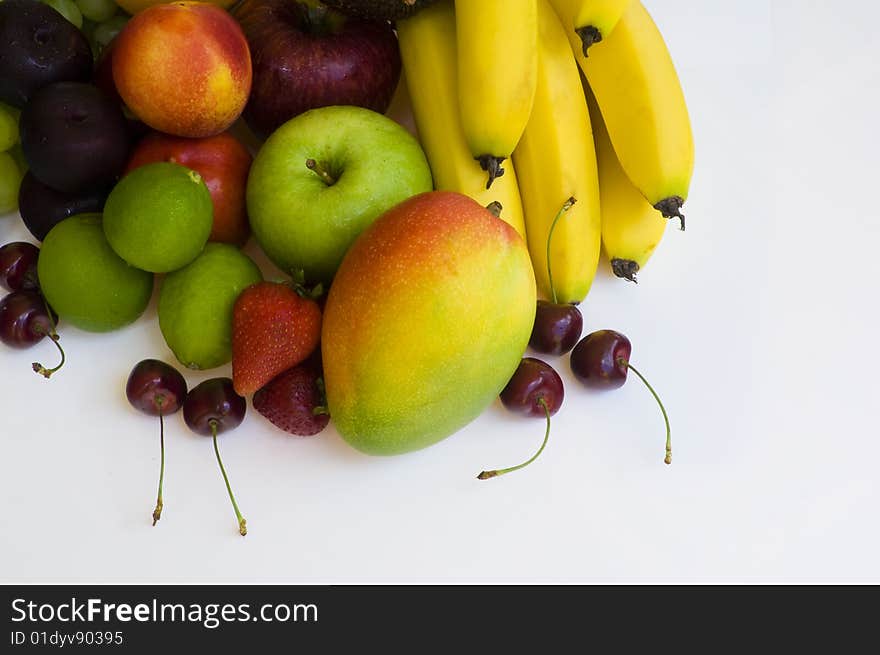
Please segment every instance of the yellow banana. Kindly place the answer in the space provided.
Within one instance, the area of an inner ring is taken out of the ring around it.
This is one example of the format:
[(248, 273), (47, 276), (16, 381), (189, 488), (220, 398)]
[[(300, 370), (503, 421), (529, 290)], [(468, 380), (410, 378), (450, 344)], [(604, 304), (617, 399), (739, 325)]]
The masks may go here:
[[(601, 234), (597, 167), (588, 109), (582, 89), (580, 74), (571, 54), (561, 23), (547, 0), (538, 0), (539, 50), (536, 93), (531, 116), (512, 158), (519, 175), (529, 249), (539, 286), (546, 295), (562, 303), (578, 303), (587, 296), (596, 272), (600, 252)], [(558, 222), (549, 246), (553, 285), (550, 289), (547, 256), (549, 231), (554, 218), (568, 197), (574, 197), (577, 202)]]
[(451, 0), (442, 0), (423, 9), (411, 17), (397, 22), (399, 44), (413, 112), (420, 139), (432, 171), (435, 189), (456, 191), (471, 197), (484, 206), (496, 201), (503, 207), (500, 217), (513, 226), (525, 239), (523, 212), (515, 171), (511, 168), (488, 190), (485, 184), (485, 174), (472, 156), (465, 140), (459, 115), (457, 80), (455, 16)]
[(568, 34), (572, 48), (594, 94), (619, 161), (629, 178), (651, 204), (666, 218), (678, 217), (684, 230), (685, 222), (680, 208), (687, 198), (694, 162), (694, 144), (686, 103), (676, 71), (663, 38), (647, 11), (639, 0), (633, 0), (610, 35), (590, 49), (590, 58), (584, 57), (576, 33)]
[(536, 0), (455, 0), (458, 58), (459, 104), (463, 131), (472, 154), (488, 174), (487, 189), (505, 172), (500, 163), (511, 155), (522, 134), (529, 117), (535, 92), (537, 60), (537, 25)]
[(589, 106), (597, 156), (600, 193), (602, 240), (604, 250), (615, 275), (636, 283), (636, 274), (646, 263), (663, 237), (668, 221), (658, 213), (633, 185), (619, 163), (594, 98), (587, 87), (586, 93)]
[(567, 31), (574, 31), (580, 39), (582, 52), (586, 57), (589, 47), (609, 36), (626, 9), (633, 0), (550, 0), (552, 5)]

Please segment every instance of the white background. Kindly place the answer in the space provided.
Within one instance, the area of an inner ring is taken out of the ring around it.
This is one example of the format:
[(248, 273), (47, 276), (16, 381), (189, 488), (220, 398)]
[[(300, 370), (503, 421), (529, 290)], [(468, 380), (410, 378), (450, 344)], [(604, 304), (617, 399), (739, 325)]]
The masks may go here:
[[(877, 427), (878, 383), (876, 257), (880, 234), (877, 205), (880, 96), (880, 47), (875, 40), (880, 8), (868, 1), (836, 3), (832, 16), (825, 2), (645, 0), (669, 42), (689, 102), (698, 150), (685, 234), (670, 227), (662, 247), (634, 287), (603, 274), (584, 306), (587, 329), (616, 328), (634, 343), (633, 362), (649, 376), (667, 403), (673, 425), (675, 463), (663, 466), (663, 426), (657, 406), (634, 377), (618, 392), (595, 394), (577, 387), (564, 358), (557, 361), (568, 394), (543, 457), (526, 471), (483, 483), (473, 478), (481, 469), (514, 464), (531, 454), (541, 440), (543, 424), (510, 416), (497, 404), (466, 429), (429, 450), (391, 459), (368, 458), (347, 447), (332, 429), (310, 440), (285, 436), (252, 411), (242, 427), (221, 437), (221, 449), (251, 533), (240, 538), (208, 439), (188, 433), (179, 414), (169, 421), (164, 515), (158, 527), (150, 527), (158, 465), (158, 423), (131, 410), (122, 390), (132, 364), (151, 355), (173, 361), (161, 338), (153, 307), (135, 325), (112, 335), (91, 335), (63, 326), (69, 364), (50, 382), (28, 371), (31, 360), (54, 361), (50, 343), (26, 352), (0, 348), (0, 481), (0, 579), (9, 582), (268, 582), (313, 583), (481, 582), (880, 582), (880, 432)], [(29, 237), (16, 217), (0, 220), (0, 242)], [(227, 368), (207, 374), (187, 374), (193, 384)]]

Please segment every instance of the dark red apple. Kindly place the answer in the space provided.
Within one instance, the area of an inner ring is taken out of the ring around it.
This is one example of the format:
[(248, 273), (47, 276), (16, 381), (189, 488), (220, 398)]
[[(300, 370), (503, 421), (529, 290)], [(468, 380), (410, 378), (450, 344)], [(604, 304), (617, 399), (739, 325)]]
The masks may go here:
[(387, 110), (400, 75), (401, 61), (396, 37), (390, 23), (346, 17), (334, 11), (291, 0), (245, 0), (232, 12), (243, 28), (250, 48), (253, 68), (253, 82), (250, 98), (244, 112), (245, 120), (254, 132), (264, 137), (291, 118), (312, 108), (336, 105), (356, 105), (382, 113)]
[(192, 169), (199, 173), (210, 191), (214, 207), (214, 222), (209, 240), (242, 246), (250, 234), (245, 202), (245, 189), (252, 156), (242, 143), (226, 132), (214, 136), (197, 139), (171, 136), (153, 131), (142, 139), (135, 148), (125, 169), (125, 173), (145, 164), (162, 161), (176, 163)]

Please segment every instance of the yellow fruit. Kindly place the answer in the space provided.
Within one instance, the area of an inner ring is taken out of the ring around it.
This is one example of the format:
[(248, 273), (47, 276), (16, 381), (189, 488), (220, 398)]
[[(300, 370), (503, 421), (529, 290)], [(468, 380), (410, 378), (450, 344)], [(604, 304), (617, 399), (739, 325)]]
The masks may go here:
[(458, 97), (463, 131), (471, 153), (488, 173), (488, 185), (504, 172), (500, 162), (510, 157), (524, 130), (529, 117), (535, 92), (537, 64), (537, 17), (536, 0), (456, 0), (455, 9), (458, 58)]
[(602, 234), (603, 248), (616, 276), (635, 282), (637, 273), (643, 268), (664, 235), (667, 222), (642, 195), (629, 179), (619, 163), (595, 101), (587, 88), (587, 94), (594, 136), (599, 175)]
[[(539, 51), (536, 93), (531, 116), (513, 158), (519, 174), (529, 248), (539, 287), (546, 296), (561, 303), (581, 302), (589, 292), (598, 264), (601, 240), (598, 176), (589, 115), (578, 69), (571, 55), (562, 25), (547, 0), (538, 0)], [(554, 219), (569, 196), (577, 201), (557, 223), (549, 249), (554, 288), (550, 288), (547, 259), (548, 234)]]
[(622, 17), (610, 36), (591, 48), (589, 58), (583, 57), (578, 36), (570, 32), (569, 38), (576, 57), (592, 89), (620, 163), (630, 179), (652, 205), (668, 218), (679, 216), (684, 228), (684, 219), (680, 212), (681, 206), (687, 198), (694, 162), (694, 145), (689, 117), (682, 89), (667, 47), (657, 27), (639, 0), (634, 0)]
[(576, 32), (582, 43), (582, 52), (586, 55), (589, 48), (609, 36), (632, 0), (550, 0), (565, 29)]
[(412, 17), (396, 22), (402, 60), (413, 113), (421, 142), (432, 171), (435, 189), (460, 192), (472, 198), (485, 207), (496, 201), (502, 206), (500, 217), (514, 227), (521, 236), (525, 238), (523, 214), (516, 174), (513, 166), (508, 165), (504, 176), (497, 179), (490, 189), (486, 189), (486, 175), (472, 156), (465, 139), (459, 113), (455, 16), (451, 0), (443, 0), (423, 9)]

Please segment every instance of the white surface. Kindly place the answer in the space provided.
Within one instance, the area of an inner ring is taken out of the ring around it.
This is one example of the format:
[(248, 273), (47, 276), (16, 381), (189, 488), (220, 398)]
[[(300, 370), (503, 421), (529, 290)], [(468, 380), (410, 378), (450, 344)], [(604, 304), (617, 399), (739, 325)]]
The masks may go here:
[[(443, 582), (880, 582), (880, 502), (876, 325), (877, 163), (880, 51), (874, 32), (880, 18), (877, 3), (853, 0), (835, 8), (832, 25), (824, 3), (652, 0), (646, 3), (669, 40), (690, 106), (698, 147), (686, 234), (672, 229), (636, 287), (603, 275), (584, 306), (587, 330), (610, 327), (626, 332), (634, 344), (633, 362), (645, 372), (668, 404), (674, 432), (675, 464), (663, 466), (663, 423), (653, 400), (634, 378), (616, 393), (594, 394), (577, 387), (564, 359), (557, 362), (569, 393), (542, 459), (525, 471), (483, 483), (473, 478), (482, 468), (517, 464), (539, 445), (543, 424), (511, 417), (496, 405), (461, 433), (428, 450), (392, 459), (371, 459), (348, 448), (331, 429), (314, 439), (287, 438), (252, 411), (241, 429), (222, 437), (221, 449), (251, 533), (240, 539), (209, 441), (187, 433), (179, 415), (169, 421), (164, 516), (158, 528), (149, 527), (158, 467), (158, 424), (128, 408), (122, 389), (131, 365), (145, 356), (169, 357), (152, 310), (132, 327), (111, 335), (88, 335), (64, 326), (68, 367), (49, 383), (29, 371), (30, 361), (55, 357), (49, 343), (24, 352), (0, 349), (3, 526), (0, 541), (0, 579), (13, 582), (124, 581), (338, 583)], [(0, 242), (27, 236), (17, 219), (0, 221)], [(191, 385), (210, 375), (187, 375)]]

